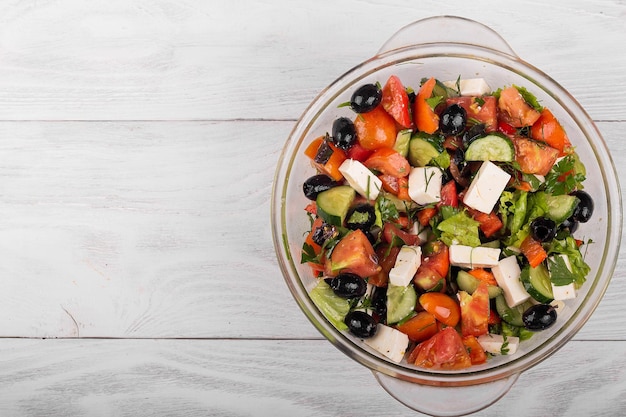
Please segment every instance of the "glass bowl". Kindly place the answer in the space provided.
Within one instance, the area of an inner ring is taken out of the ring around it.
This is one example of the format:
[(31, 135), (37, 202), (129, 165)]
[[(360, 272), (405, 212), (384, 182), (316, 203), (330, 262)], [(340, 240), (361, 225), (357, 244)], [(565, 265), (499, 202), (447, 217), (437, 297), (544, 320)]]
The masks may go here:
[[(520, 59), (496, 32), (476, 21), (450, 16), (440, 16), (417, 21), (403, 28), (387, 41), (375, 56), (351, 69), (322, 91), (299, 119), (286, 142), (276, 170), (273, 189), (271, 214), (274, 243), (278, 261), (288, 287), (303, 312), (324, 337), (348, 356), (372, 370), (379, 383), (394, 397), (412, 409), (428, 414), (445, 416), (467, 414), (481, 409), (496, 401), (509, 390), (521, 372), (537, 364), (555, 352), (574, 336), (589, 318), (605, 293), (615, 267), (621, 238), (622, 215), (620, 191), (614, 166), (602, 136), (586, 112), (567, 91), (543, 72)], [(305, 232), (311, 228), (304, 208), (308, 201), (302, 193), (302, 183), (315, 172), (303, 151), (312, 139), (328, 132), (334, 120), (340, 116), (355, 117), (351, 110), (337, 106), (347, 101), (358, 86), (370, 82), (384, 83), (392, 73), (399, 76), (405, 85), (418, 85), (421, 78), (431, 76), (441, 80), (483, 77), (492, 88), (513, 85), (524, 86), (536, 96), (543, 105), (551, 109), (566, 131), (587, 169), (585, 189), (594, 199), (595, 209), (591, 221), (581, 224), (575, 236), (595, 242), (588, 247), (585, 259), (592, 269), (576, 299), (569, 301), (554, 325), (523, 342), (514, 355), (501, 355), (491, 358), (485, 364), (458, 371), (434, 371), (391, 361), (367, 346), (359, 339), (336, 329), (315, 306), (308, 294), (316, 282), (308, 266), (299, 262)]]

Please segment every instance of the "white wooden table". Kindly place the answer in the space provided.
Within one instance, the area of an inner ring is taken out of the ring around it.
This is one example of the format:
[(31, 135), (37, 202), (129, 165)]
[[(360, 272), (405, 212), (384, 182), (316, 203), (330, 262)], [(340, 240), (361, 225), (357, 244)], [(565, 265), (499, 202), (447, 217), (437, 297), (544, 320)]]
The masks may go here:
[[(318, 92), (342, 73), (370, 56), (401, 26), (432, 15), (453, 14), (481, 21), (499, 32), (522, 58), (551, 75), (575, 96), (596, 121), (611, 150), (620, 176), (626, 173), (626, 2), (618, 0), (544, 2), (450, 1), (225, 1), (105, 0), (9, 1), (0, 1), (0, 363), (0, 416), (410, 416), (416, 414), (390, 397), (375, 381), (370, 371), (340, 353), (311, 326), (290, 296), (276, 263), (270, 229), (269, 199), (276, 160), (295, 121)], [(624, 250), (605, 298), (589, 322), (565, 348), (522, 376), (504, 398), (477, 416), (616, 416), (626, 412), (626, 256)]]

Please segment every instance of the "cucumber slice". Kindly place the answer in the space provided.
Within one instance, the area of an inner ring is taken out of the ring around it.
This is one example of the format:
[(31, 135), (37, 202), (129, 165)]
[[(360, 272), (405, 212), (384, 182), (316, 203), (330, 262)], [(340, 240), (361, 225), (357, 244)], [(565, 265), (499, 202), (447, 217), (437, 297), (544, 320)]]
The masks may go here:
[(387, 323), (392, 324), (397, 323), (409, 315), (413, 313), (415, 307), (417, 302), (417, 293), (412, 285), (404, 286), (389, 285), (387, 291)]
[(577, 197), (570, 195), (561, 195), (555, 196), (546, 193), (542, 193), (548, 210), (545, 216), (553, 220), (558, 224), (562, 223), (571, 216), (579, 202)]
[(317, 212), (320, 217), (327, 223), (337, 226), (342, 226), (345, 218), (350, 207), (355, 198), (356, 192), (351, 186), (343, 185), (329, 189), (318, 194), (316, 201), (318, 211)]
[(339, 330), (348, 330), (347, 326), (344, 322), (344, 318), (350, 310), (350, 305), (348, 300), (337, 296), (329, 285), (321, 278), (313, 289), (309, 293), (310, 297), (318, 308), (319, 308), (327, 319)]
[[(457, 277), (457, 283), (460, 289), (470, 294), (474, 292), (480, 283), (480, 280), (476, 278), (467, 272), (463, 270), (459, 270)], [(495, 298), (502, 293), (502, 289), (498, 286), (488, 285), (488, 290), (489, 298), (491, 299)]]
[(407, 159), (412, 166), (422, 167), (427, 165), (433, 158), (437, 158), (440, 155), (441, 151), (437, 149), (434, 145), (424, 138), (419, 136), (413, 136), (409, 143), (408, 154)]
[(465, 159), (469, 161), (493, 161), (510, 162), (514, 160), (515, 156), (515, 150), (512, 142), (507, 136), (496, 134), (491, 134), (484, 137), (476, 139), (469, 145), (465, 153)]
[(550, 303), (554, 298), (548, 269), (541, 263), (538, 267), (534, 268), (527, 266), (522, 270), (520, 278), (527, 292), (530, 294), (532, 298), (541, 303)]
[(522, 327), (524, 326), (522, 316), (525, 310), (531, 306), (531, 302), (527, 301), (517, 306), (513, 307), (509, 307), (503, 295), (498, 295), (495, 299), (496, 310), (501, 319), (507, 323), (515, 326)]
[(412, 130), (410, 129), (405, 129), (398, 132), (395, 143), (393, 149), (400, 154), (405, 157), (407, 157), (409, 149), (409, 143), (411, 138)]

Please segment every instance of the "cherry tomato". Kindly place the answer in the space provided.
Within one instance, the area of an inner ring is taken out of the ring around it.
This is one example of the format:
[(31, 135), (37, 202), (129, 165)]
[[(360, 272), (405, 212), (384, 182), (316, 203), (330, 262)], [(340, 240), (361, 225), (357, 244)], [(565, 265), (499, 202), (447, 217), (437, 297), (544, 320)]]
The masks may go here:
[(438, 327), (434, 315), (425, 311), (421, 311), (410, 319), (396, 326), (398, 330), (408, 335), (410, 340), (414, 342), (420, 342), (426, 340), (435, 335), (438, 331)]
[(369, 112), (358, 114), (354, 122), (357, 135), (357, 141), (362, 147), (368, 150), (373, 150), (386, 147), (392, 148), (396, 139), (396, 124), (394, 119), (380, 105)]
[(429, 292), (422, 294), (419, 298), (419, 303), (424, 309), (434, 315), (437, 319), (439, 321), (448, 326), (452, 327), (456, 326), (459, 322), (461, 314), (460, 307), (457, 301), (445, 294), (437, 292)]
[(405, 88), (400, 80), (397, 76), (393, 75), (392, 74), (383, 88), (382, 93), (382, 106), (394, 119), (400, 125), (405, 128), (409, 128), (412, 126), (412, 122), (410, 112), (410, 105), (408, 95)]

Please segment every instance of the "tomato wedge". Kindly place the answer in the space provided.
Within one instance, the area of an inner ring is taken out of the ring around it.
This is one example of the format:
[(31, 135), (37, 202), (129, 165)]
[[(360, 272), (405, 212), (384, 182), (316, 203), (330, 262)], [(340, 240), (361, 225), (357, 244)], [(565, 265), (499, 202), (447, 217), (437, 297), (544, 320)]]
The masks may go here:
[(467, 120), (472, 120), (485, 125), (485, 132), (492, 132), (496, 130), (498, 126), (497, 111), (497, 102), (496, 98), (492, 96), (474, 97), (464, 96), (466, 97), (456, 97), (447, 99), (446, 102), (447, 106), (454, 104), (458, 104), (466, 110)]
[(487, 283), (481, 282), (476, 289), (471, 295), (463, 290), (459, 292), (460, 299), (461, 319), (461, 330), (463, 336), (479, 336), (488, 333), (488, 323), (490, 311)]
[(458, 195), (456, 187), (456, 183), (453, 179), (441, 187), (440, 194), (440, 201), (437, 205), (445, 205), (453, 207), (458, 207)]
[(350, 159), (356, 160), (360, 162), (364, 162), (372, 153), (372, 151), (364, 148), (356, 141), (346, 152), (347, 157)]
[(486, 362), (487, 358), (486, 353), (480, 344), (475, 336), (470, 335), (462, 337), (462, 341), (466, 348), (470, 357), (471, 363), (472, 365), (476, 365), (481, 364)]
[(556, 161), (560, 153), (558, 150), (547, 145), (533, 140), (517, 136), (512, 139), (515, 149), (515, 161), (519, 164), (521, 172), (528, 174), (536, 174), (546, 176)]
[(457, 325), (460, 319), (461, 313), (459, 305), (456, 301), (449, 296), (445, 294), (437, 292), (429, 292), (422, 294), (419, 298), (419, 302), (424, 309), (432, 314), (442, 323), (448, 326), (453, 327)]
[(394, 237), (396, 237), (402, 241), (406, 245), (416, 245), (420, 243), (420, 239), (417, 235), (411, 234), (399, 228), (395, 225), (388, 222), (383, 225), (383, 240), (390, 244), (394, 244)]
[(541, 264), (547, 257), (547, 253), (541, 244), (541, 243), (534, 239), (530, 235), (526, 237), (520, 246), (520, 250), (522, 254), (526, 257), (531, 267), (535, 268)]
[(391, 148), (381, 148), (374, 151), (372, 155), (364, 162), (364, 165), (371, 170), (379, 171), (384, 174), (388, 174), (397, 177), (405, 177), (409, 175), (411, 167), (407, 159), (399, 153)]
[(357, 136), (357, 141), (360, 146), (367, 150), (373, 150), (386, 147), (391, 149), (395, 143), (397, 133), (395, 120), (387, 113), (381, 105), (368, 112), (359, 114), (355, 119), (354, 124)]
[(418, 130), (431, 134), (435, 133), (439, 127), (439, 117), (430, 106), (426, 100), (430, 98), (436, 83), (436, 78), (429, 78), (421, 87), (415, 99), (413, 107), (413, 114), (415, 125)]
[(420, 224), (420, 225), (425, 227), (429, 225), (430, 220), (438, 213), (438, 209), (435, 207), (426, 207), (421, 210), (417, 212), (417, 217)]
[(349, 233), (339, 241), (333, 250), (330, 259), (326, 260), (325, 271), (328, 276), (334, 276), (340, 272), (353, 273), (363, 278), (365, 278), (378, 272), (382, 269), (378, 264), (378, 259), (372, 246), (366, 235), (362, 231), (358, 229)]
[(560, 156), (564, 154), (564, 149), (572, 146), (562, 126), (549, 109), (544, 108), (538, 120), (531, 126), (531, 136), (532, 138), (546, 143), (560, 152)]
[(528, 104), (524, 99), (520, 92), (515, 87), (511, 86), (504, 89), (500, 92), (500, 96), (498, 100), (498, 107), (501, 111), (500, 117), (505, 122), (514, 127), (532, 126), (540, 117), (540, 113)]
[(401, 248), (400, 246), (391, 247), (391, 246), (383, 244), (376, 249), (376, 254), (379, 260), (379, 265), (381, 266), (381, 270), (368, 278), (368, 283), (378, 287), (386, 287), (388, 284), (390, 270), (395, 266), (396, 259)]
[(471, 366), (471, 359), (460, 336), (453, 327), (448, 327), (443, 329), (429, 339), (416, 346), (409, 356), (408, 360), (418, 366), (435, 369), (450, 370), (461, 369), (466, 368)]
[(483, 213), (477, 210), (472, 209), (468, 207), (467, 210), (471, 217), (475, 220), (479, 222), (479, 227), (487, 239), (490, 237), (500, 231), (503, 226), (503, 224), (499, 216), (493, 210), (490, 214)]
[(382, 106), (394, 119), (400, 125), (405, 128), (410, 128), (412, 124), (409, 99), (406, 90), (401, 81), (396, 75), (391, 75), (382, 90)]
[[(320, 171), (324, 173), (336, 181), (340, 181), (343, 180), (343, 175), (339, 170), (339, 168), (343, 162), (347, 159), (345, 152), (337, 147), (329, 141), (325, 141), (323, 136), (315, 139), (311, 142), (304, 152), (311, 160), (314, 166)], [(325, 163), (319, 163), (315, 161), (318, 151), (323, 144), (327, 145), (333, 152)]]
[(414, 342), (420, 342), (428, 339), (436, 334), (439, 330), (437, 324), (436, 319), (432, 314), (422, 310), (410, 319), (400, 324), (396, 325), (396, 328), (400, 331), (408, 335), (410, 340)]

